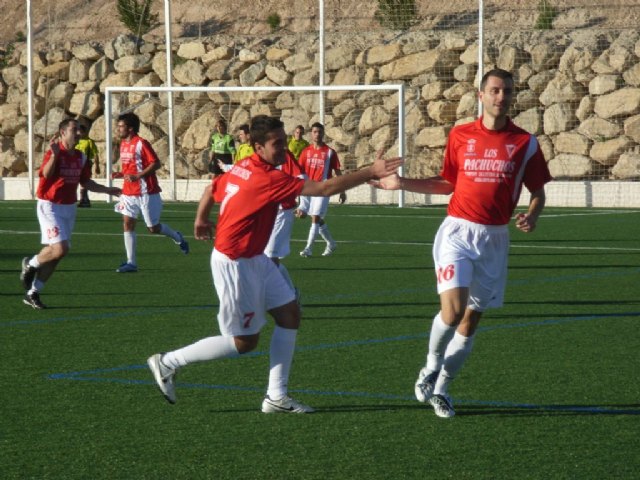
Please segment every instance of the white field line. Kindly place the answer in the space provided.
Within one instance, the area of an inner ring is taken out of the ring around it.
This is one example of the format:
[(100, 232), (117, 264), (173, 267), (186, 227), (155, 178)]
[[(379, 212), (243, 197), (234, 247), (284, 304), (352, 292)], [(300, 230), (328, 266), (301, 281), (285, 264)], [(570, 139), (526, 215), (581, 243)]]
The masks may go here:
[[(640, 251), (640, 248), (635, 248), (596, 246), (541, 245), (537, 244), (515, 244), (511, 243), (510, 248), (519, 249), (558, 250), (589, 251), (632, 252)], [(430, 247), (434, 244), (431, 242), (411, 242), (389, 241), (342, 241), (338, 240), (338, 244), (354, 244), (400, 246)], [(108, 233), (92, 232), (74, 232), (72, 236), (113, 236), (117, 237), (122, 236), (122, 232), (112, 232)], [(40, 235), (40, 231), (28, 231), (0, 230), (0, 234), (15, 235)], [(160, 238), (164, 236), (145, 233), (138, 234), (139, 237)], [(307, 239), (293, 239), (292, 237), (291, 241), (297, 243), (306, 243)], [(185, 235), (185, 239), (194, 237)]]

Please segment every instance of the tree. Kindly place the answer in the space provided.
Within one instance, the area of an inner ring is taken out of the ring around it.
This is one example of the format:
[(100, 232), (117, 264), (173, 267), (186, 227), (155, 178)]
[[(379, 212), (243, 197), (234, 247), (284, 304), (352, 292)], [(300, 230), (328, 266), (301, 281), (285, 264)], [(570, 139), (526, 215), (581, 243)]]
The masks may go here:
[(535, 28), (541, 30), (548, 30), (553, 28), (553, 19), (557, 16), (558, 12), (551, 4), (548, 0), (540, 0), (538, 6), (538, 10), (539, 14), (535, 24)]
[(383, 26), (395, 30), (405, 30), (411, 27), (416, 22), (416, 11), (415, 0), (378, 0), (378, 8), (373, 17)]
[(139, 38), (153, 28), (158, 24), (158, 14), (151, 14), (151, 6), (154, 0), (117, 0), (117, 8), (121, 22), (135, 35)]

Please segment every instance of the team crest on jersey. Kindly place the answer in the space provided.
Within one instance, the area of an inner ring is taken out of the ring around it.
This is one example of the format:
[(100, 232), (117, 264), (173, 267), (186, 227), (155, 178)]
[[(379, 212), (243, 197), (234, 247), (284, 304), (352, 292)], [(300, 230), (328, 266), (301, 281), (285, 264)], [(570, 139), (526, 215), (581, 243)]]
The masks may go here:
[(516, 149), (516, 145), (512, 144), (507, 144), (506, 147), (508, 157), (510, 160), (512, 156)]
[(467, 152), (469, 153), (473, 153), (475, 152), (475, 148), (476, 140), (474, 139), (468, 139), (467, 144)]

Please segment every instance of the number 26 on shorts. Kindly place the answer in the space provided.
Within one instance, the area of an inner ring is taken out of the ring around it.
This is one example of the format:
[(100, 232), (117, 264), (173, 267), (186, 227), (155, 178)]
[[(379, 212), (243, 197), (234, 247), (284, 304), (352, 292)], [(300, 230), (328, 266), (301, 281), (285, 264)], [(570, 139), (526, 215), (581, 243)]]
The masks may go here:
[(437, 283), (448, 282), (454, 277), (455, 273), (454, 264), (450, 264), (443, 267), (438, 267), (437, 272)]

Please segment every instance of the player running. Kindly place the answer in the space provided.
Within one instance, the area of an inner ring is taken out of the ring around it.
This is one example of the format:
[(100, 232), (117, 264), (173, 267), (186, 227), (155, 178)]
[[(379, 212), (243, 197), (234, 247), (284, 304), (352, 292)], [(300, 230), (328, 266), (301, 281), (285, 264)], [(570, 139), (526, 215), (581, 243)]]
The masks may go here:
[(162, 393), (170, 403), (176, 403), (175, 376), (177, 370), (192, 363), (232, 357), (248, 353), (256, 348), (261, 331), (265, 324), (267, 311), (274, 319), (275, 324), (270, 347), (270, 368), (268, 386), (261, 408), (263, 413), (311, 413), (314, 409), (288, 396), (288, 381), (300, 319), (300, 311), (294, 292), (274, 263), (264, 253), (280, 204), (293, 201), (299, 195), (328, 196), (356, 186), (374, 178), (384, 177), (396, 171), (402, 159), (383, 160), (379, 155), (372, 165), (353, 173), (323, 182), (294, 178), (276, 168), (286, 160), (286, 135), (280, 119), (259, 115), (252, 120), (250, 132), (255, 154), (236, 163), (229, 172), (213, 179), (212, 184), (207, 187), (199, 203), (194, 226), (196, 239), (209, 240), (213, 234), (213, 224), (208, 218), (215, 201), (221, 204), (216, 230), (214, 248), (210, 260), (214, 283), (220, 304), (218, 315), (220, 335), (204, 338), (190, 345), (162, 354), (155, 354), (148, 358), (147, 362)]
[(471, 351), (475, 332), (485, 309), (502, 307), (507, 277), (507, 262), (509, 243), (508, 225), (518, 202), (523, 185), (532, 193), (527, 212), (516, 215), (515, 227), (526, 233), (534, 231), (545, 203), (544, 185), (552, 179), (536, 137), (514, 125), (507, 115), (513, 96), (513, 76), (505, 70), (495, 69), (485, 74), (481, 81), (479, 95), (484, 115), (474, 122), (454, 127), (449, 134), (441, 176), (424, 179), (408, 179), (396, 175), (380, 180), (378, 187), (390, 190), (402, 189), (418, 193), (439, 194), (454, 193), (448, 205), (447, 216), (436, 234), (433, 252), (441, 308), (432, 323), (426, 365), (420, 371), (415, 386), (415, 397), (422, 402), (430, 402), (439, 417), (454, 417), (455, 411), (448, 390), (450, 382), (457, 375)]

